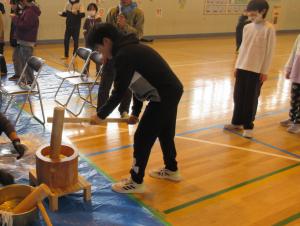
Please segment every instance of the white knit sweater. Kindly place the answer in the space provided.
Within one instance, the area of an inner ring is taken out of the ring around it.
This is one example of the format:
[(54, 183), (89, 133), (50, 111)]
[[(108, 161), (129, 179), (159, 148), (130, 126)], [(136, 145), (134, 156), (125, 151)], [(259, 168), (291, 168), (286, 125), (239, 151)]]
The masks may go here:
[(272, 59), (274, 52), (276, 40), (276, 33), (274, 27), (271, 23), (265, 21), (257, 24), (255, 23), (251, 23), (245, 26), (243, 33), (243, 38), (239, 53), (236, 63), (236, 68), (253, 72), (261, 74), (268, 74), (271, 64)]
[(299, 35), (295, 42), (294, 46), (288, 61), (285, 67), (286, 72), (289, 72), (290, 74), (290, 78), (292, 82), (300, 84), (300, 35)]

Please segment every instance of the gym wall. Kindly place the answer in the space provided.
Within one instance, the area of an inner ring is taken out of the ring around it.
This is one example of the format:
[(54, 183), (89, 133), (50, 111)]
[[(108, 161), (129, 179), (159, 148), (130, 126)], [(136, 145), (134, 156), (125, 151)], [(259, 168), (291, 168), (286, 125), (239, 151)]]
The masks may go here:
[[(203, 34), (226, 33), (234, 32), (236, 23), (239, 15), (204, 15), (205, 4), (206, 0), (138, 0), (138, 2), (145, 13), (145, 36), (157, 36), (190, 35)], [(39, 40), (63, 40), (65, 25), (65, 19), (57, 15), (64, 7), (66, 2), (65, 0), (37, 0), (41, 8), (42, 12), (40, 19)], [(278, 30), (300, 30), (300, 4), (299, 0), (270, 0), (271, 7), (268, 18), (269, 20), (273, 20), (273, 8), (275, 5), (280, 6), (277, 27)], [(110, 8), (118, 4), (119, 0), (100, 0), (100, 7), (104, 14), (103, 20), (105, 15)], [(5, 35), (7, 41), (10, 27), (9, 9), (9, 5), (4, 0), (7, 13), (5, 17)], [(87, 3), (96, 1), (81, 0), (86, 9)]]

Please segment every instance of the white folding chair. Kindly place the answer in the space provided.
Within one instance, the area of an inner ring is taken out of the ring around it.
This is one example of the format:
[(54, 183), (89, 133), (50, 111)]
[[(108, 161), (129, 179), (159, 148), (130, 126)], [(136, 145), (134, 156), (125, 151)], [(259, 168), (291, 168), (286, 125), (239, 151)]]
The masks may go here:
[[(45, 124), (45, 118), (43, 105), (40, 90), (38, 79), (39, 79), (42, 69), (45, 64), (44, 60), (38, 57), (33, 56), (31, 57), (30, 57), (25, 66), (17, 83), (17, 84), (13, 85), (1, 86), (0, 91), (2, 94), (9, 97), (8, 103), (4, 111), (4, 115), (6, 113), (15, 97), (23, 95), (25, 97), (18, 113), (14, 124), (16, 125), (23, 110), (27, 101), (29, 102), (30, 110), (32, 115), (37, 121), (43, 125)], [(38, 96), (41, 109), (42, 116), (42, 120), (37, 116), (34, 114), (33, 109), (32, 103), (30, 98), (31, 96), (35, 96), (37, 95)], [(31, 68), (33, 70), (34, 74), (34, 79), (31, 85), (24, 85), (22, 82), (26, 80), (26, 73), (25, 73), (27, 68)]]
[[(102, 65), (99, 71), (97, 71), (95, 79), (93, 79), (88, 76), (83, 76), (72, 78), (67, 79), (67, 80), (73, 87), (72, 91), (69, 96), (65, 105), (67, 111), (71, 113), (72, 115), (76, 116), (80, 115), (84, 107), (87, 103), (94, 107), (98, 107), (97, 106), (93, 104), (92, 95), (92, 91), (95, 86), (95, 85), (99, 84), (99, 80), (101, 76), (103, 67)], [(78, 112), (74, 112), (68, 105), (72, 97), (75, 92), (76, 89), (79, 96), (83, 101), (83, 102)], [(90, 57), (90, 61), (91, 61), (97, 65), (101, 65), (102, 63), (102, 56), (99, 52), (95, 51), (91, 53)], [(88, 94), (85, 98), (80, 92), (79, 88), (83, 86), (88, 87)]]
[[(55, 94), (54, 98), (57, 103), (65, 107), (67, 103), (63, 103), (57, 99), (57, 96), (63, 84), (66, 80), (66, 79), (79, 77), (82, 76), (87, 76), (86, 74), (87, 70), (86, 69), (89, 63), (89, 59), (92, 52), (90, 49), (81, 47), (79, 48), (78, 48), (72, 58), (68, 68), (67, 71), (61, 72), (59, 72), (55, 74), (56, 76), (57, 77), (62, 80)], [(75, 61), (77, 58), (78, 57), (83, 60), (83, 65), (80, 71), (76, 70), (75, 65)]]

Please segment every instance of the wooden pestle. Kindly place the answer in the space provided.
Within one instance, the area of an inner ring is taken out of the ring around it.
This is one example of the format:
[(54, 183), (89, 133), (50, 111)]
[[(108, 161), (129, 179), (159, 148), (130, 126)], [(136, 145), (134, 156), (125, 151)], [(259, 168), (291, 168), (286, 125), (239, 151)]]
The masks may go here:
[(41, 184), (41, 185), (35, 188), (34, 189), (29, 195), (14, 208), (13, 211), (14, 214), (19, 214), (30, 211), (32, 209), (41, 201), (47, 197), (51, 194), (51, 192), (48, 186), (44, 184)]
[(54, 160), (59, 160), (59, 158), (61, 150), (61, 146), (63, 129), (64, 119), (64, 115), (65, 109), (61, 107), (55, 107), (53, 117), (53, 124), (52, 128), (50, 145), (51, 147), (50, 158)]

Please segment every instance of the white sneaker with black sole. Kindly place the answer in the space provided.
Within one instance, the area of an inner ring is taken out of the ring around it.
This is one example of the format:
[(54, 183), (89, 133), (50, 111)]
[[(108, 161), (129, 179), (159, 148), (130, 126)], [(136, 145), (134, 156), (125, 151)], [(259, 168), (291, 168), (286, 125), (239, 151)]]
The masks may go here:
[(300, 124), (294, 124), (290, 126), (287, 130), (289, 133), (297, 134), (300, 133)]
[(164, 179), (172, 181), (179, 182), (183, 179), (182, 178), (178, 170), (176, 171), (172, 171), (165, 168), (161, 168), (159, 169), (150, 171), (149, 174), (149, 176), (157, 179)]
[(289, 127), (293, 125), (293, 120), (292, 122), (289, 118), (288, 120), (281, 121), (280, 124), (281, 126), (285, 127)]
[(243, 137), (250, 139), (253, 138), (253, 130), (252, 130), (246, 129), (248, 130), (244, 130), (243, 135)]
[(242, 130), (243, 128), (243, 126), (241, 125), (227, 124), (225, 126), (224, 124), (224, 129), (229, 130)]
[(145, 188), (144, 184), (139, 184), (134, 182), (131, 178), (128, 178), (112, 184), (112, 190), (118, 193), (143, 193), (145, 192)]

